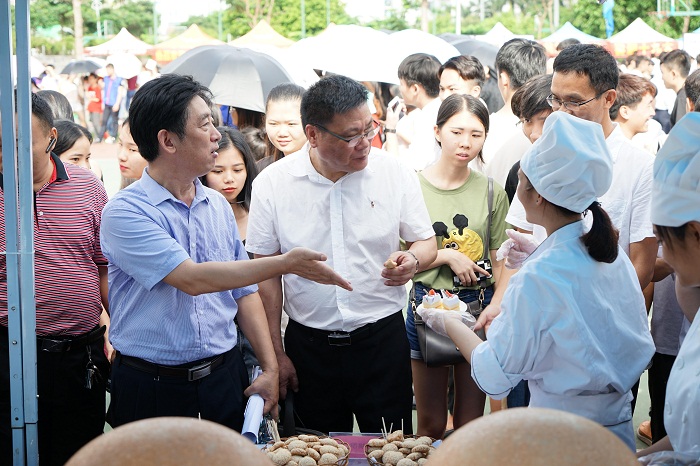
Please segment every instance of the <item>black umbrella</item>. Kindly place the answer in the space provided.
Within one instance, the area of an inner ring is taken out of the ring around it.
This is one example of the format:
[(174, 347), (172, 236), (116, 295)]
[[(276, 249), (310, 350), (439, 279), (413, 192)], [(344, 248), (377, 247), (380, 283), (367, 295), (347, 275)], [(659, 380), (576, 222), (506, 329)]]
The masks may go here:
[(271, 89), (280, 84), (294, 82), (282, 65), (270, 56), (253, 50), (224, 45), (200, 46), (187, 52), (163, 68), (161, 72), (193, 76), (198, 81), (212, 91), (216, 103), (265, 113), (265, 101)]
[(73, 60), (64, 67), (60, 74), (88, 74), (94, 72), (103, 67), (104, 66), (92, 60), (88, 59), (81, 60)]
[(481, 41), (468, 36), (456, 34), (446, 33), (439, 36), (458, 49), (461, 54), (475, 56), (483, 64), (487, 66), (491, 69), (495, 69), (495, 60), (499, 47), (486, 42)]

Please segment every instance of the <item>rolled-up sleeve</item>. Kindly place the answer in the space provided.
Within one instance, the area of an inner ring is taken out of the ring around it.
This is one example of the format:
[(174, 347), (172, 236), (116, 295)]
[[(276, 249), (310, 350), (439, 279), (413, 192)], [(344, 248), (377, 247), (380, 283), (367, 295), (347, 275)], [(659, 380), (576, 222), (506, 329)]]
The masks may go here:
[[(549, 310), (560, 308), (563, 301), (557, 297), (567, 285), (558, 279), (537, 280), (535, 271), (523, 269), (510, 280), (501, 307), (503, 312), (492, 322), (487, 336), (488, 340), (477, 347), (472, 353), (472, 377), (482, 390), (495, 399), (503, 398), (523, 379), (539, 376), (534, 372), (551, 346), (551, 340), (547, 332), (553, 324), (554, 314)], [(543, 295), (552, 299), (543, 300)]]
[(511, 380), (503, 370), (493, 349), (488, 342), (484, 342), (475, 348), (472, 353), (471, 367), (472, 371), (472, 377), (481, 390), (490, 397), (498, 400), (503, 398), (508, 395), (514, 386)]

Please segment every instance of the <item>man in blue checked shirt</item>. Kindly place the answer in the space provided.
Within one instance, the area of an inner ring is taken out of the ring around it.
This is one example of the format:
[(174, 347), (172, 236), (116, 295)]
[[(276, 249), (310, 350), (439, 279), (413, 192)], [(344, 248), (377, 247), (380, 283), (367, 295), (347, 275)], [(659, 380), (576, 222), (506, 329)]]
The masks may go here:
[[(256, 393), (265, 399), (265, 412), (276, 414), (278, 394), (278, 368), (262, 303), (258, 295), (256, 283), (276, 275), (292, 273), (317, 282), (351, 289), (350, 284), (323, 263), (325, 255), (303, 248), (294, 249), (284, 256), (248, 262), (230, 206), (223, 196), (201, 184), (197, 177), (210, 171), (215, 163), (220, 135), (211, 121), (210, 91), (189, 77), (167, 75), (148, 82), (135, 94), (130, 111), (131, 133), (142, 155), (149, 163), (140, 181), (119, 192), (104, 208), (100, 243), (109, 262), (109, 294), (112, 319), (110, 338), (117, 353), (112, 368), (112, 406), (114, 426), (145, 418), (164, 416), (199, 417), (241, 430), (246, 397)], [(251, 344), (264, 372), (250, 386), (241, 354), (236, 347), (235, 317)]]

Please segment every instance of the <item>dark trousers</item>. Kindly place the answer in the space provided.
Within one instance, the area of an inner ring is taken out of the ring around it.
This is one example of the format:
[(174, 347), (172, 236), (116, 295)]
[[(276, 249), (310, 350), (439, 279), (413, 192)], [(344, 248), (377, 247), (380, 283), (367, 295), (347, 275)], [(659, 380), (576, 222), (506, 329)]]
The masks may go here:
[(655, 353), (653, 357), (653, 362), (648, 372), (648, 385), (651, 403), (650, 414), (651, 422), (652, 442), (655, 443), (667, 435), (664, 422), (664, 411), (667, 383), (673, 365), (676, 359), (676, 356)]
[[(71, 456), (89, 441), (102, 434), (105, 421), (105, 385), (109, 371), (109, 364), (104, 354), (104, 339), (99, 339), (89, 345), (92, 360), (101, 372), (101, 380), (94, 380), (91, 390), (85, 388), (88, 355), (87, 346), (75, 348), (70, 351), (55, 353), (37, 351), (38, 417), (38, 443), (41, 465), (64, 465)], [(10, 412), (10, 392), (8, 340), (7, 328), (0, 325), (0, 415), (4, 421), (0, 423), (0, 464), (7, 465), (12, 464), (12, 446)]]
[(404, 433), (412, 433), (412, 378), (410, 360), (410, 351), (403, 317), (401, 311), (362, 328), (351, 340), (350, 344), (345, 346), (330, 346), (328, 337), (322, 331), (311, 329), (291, 320), (285, 332), (285, 350), (295, 366), (299, 382), (299, 392), (294, 396), (296, 421), (298, 426), (323, 432), (353, 432), (353, 413), (362, 432), (371, 433), (382, 432), (383, 420), (388, 430), (392, 424), (395, 431), (403, 426)]
[(100, 131), (97, 137), (101, 141), (104, 137), (105, 132), (108, 132), (109, 136), (113, 137), (117, 137), (118, 117), (118, 112), (113, 111), (113, 106), (109, 105), (105, 105), (102, 116), (102, 123)]
[[(240, 351), (235, 347), (226, 353), (224, 363), (216, 368), (207, 376), (199, 380), (189, 381), (183, 378), (157, 376), (123, 364), (123, 355), (117, 354), (112, 369), (111, 396), (111, 408), (114, 427), (142, 419), (165, 416), (200, 417), (221, 424), (240, 432), (242, 426), (246, 399), (242, 393), (248, 386), (248, 378)], [(195, 361), (178, 367), (193, 367), (204, 361)]]
[(636, 406), (636, 403), (637, 399), (640, 380), (636, 380), (638, 381), (632, 386), (631, 390), (633, 397), (631, 401), (631, 406), (632, 414), (634, 414)]

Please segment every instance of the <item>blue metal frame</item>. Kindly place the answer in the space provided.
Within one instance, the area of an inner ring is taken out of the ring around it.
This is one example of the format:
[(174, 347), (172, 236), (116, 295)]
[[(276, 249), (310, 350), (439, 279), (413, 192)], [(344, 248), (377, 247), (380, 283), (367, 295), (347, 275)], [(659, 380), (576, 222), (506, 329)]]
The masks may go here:
[[(11, 142), (4, 144), (3, 157), (3, 174), (5, 206), (6, 261), (8, 289), (8, 323), (11, 391), (11, 422), (13, 442), (13, 462), (15, 466), (28, 465), (38, 465), (38, 439), (37, 424), (38, 416), (35, 327), (36, 323), (34, 277), (32, 145), (31, 129), (29, 6), (29, 0), (17, 0), (15, 4), (15, 26), (17, 46), (17, 131), (13, 117), (2, 119), (2, 140)], [(0, 68), (11, 71), (12, 43), (11, 11), (8, 2), (4, 2), (0, 12), (0, 29), (7, 32), (0, 35)], [(15, 115), (13, 77), (11, 72), (3, 75), (0, 81), (0, 108), (2, 115)], [(19, 146), (16, 151), (14, 143), (16, 133)]]

